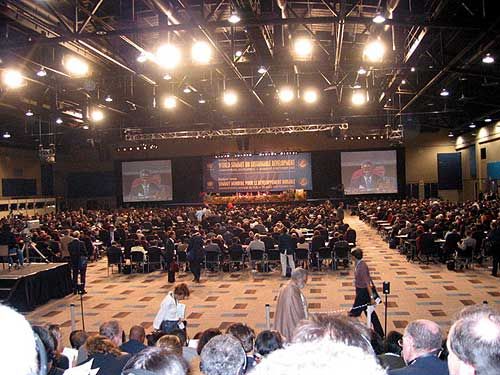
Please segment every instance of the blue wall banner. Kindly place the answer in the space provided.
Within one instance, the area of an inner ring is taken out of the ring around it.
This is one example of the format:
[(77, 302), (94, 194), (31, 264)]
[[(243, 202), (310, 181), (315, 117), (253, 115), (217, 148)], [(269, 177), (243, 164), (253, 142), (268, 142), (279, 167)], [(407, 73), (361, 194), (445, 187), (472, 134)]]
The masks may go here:
[(487, 175), (490, 180), (499, 180), (500, 178), (500, 162), (489, 162), (491, 163), (487, 163)]
[(267, 155), (255, 155), (239, 157), (203, 158), (203, 179), (204, 191), (210, 193), (258, 192), (275, 191), (283, 191), (297, 189), (312, 190), (311, 167), (311, 158), (310, 153), (302, 153), (287, 155), (275, 154)]

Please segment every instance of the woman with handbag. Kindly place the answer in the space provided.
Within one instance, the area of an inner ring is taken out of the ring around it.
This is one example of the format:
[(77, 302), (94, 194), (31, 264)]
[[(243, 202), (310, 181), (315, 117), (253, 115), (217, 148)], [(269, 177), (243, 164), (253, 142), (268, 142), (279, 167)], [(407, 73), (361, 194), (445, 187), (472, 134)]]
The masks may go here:
[(190, 292), (185, 283), (181, 283), (175, 287), (173, 291), (169, 291), (161, 303), (160, 308), (153, 322), (154, 329), (162, 331), (167, 334), (175, 330), (184, 328), (182, 325), (182, 320), (185, 316), (180, 316), (179, 309), (179, 301), (189, 298)]
[[(351, 310), (348, 316), (355, 317), (359, 317), (363, 311), (367, 316), (367, 311), (368, 305), (375, 305), (375, 300), (378, 296), (372, 280), (368, 266), (365, 261), (362, 260), (363, 256), (363, 251), (359, 248), (355, 248), (350, 252), (354, 258), (356, 263), (355, 268), (355, 280), (354, 280), (356, 291), (355, 301)], [(377, 315), (373, 308), (372, 310), (371, 317), (371, 321), (373, 325), (373, 329), (382, 337), (384, 337), (384, 332)]]

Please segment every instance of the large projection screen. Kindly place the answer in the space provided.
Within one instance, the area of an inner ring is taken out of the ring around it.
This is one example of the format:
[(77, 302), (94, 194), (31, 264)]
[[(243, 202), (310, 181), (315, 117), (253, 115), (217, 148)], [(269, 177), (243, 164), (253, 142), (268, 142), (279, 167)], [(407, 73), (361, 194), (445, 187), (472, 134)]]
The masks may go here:
[(148, 161), (126, 162), (122, 162), (122, 174), (123, 202), (147, 202), (172, 200), (172, 183), (171, 160), (157, 160), (155, 161)]
[(259, 192), (272, 191), (282, 191), (298, 189), (312, 190), (311, 171), (311, 158), (310, 153), (299, 153), (286, 155), (277, 154), (259, 155), (254, 155), (242, 157), (214, 158), (204, 158), (204, 164), (203, 182), (205, 191), (211, 193)]
[(398, 193), (397, 174), (397, 157), (396, 150), (389, 150), (385, 151), (341, 152), (341, 167), (342, 179), (345, 195), (370, 194), (383, 194)]

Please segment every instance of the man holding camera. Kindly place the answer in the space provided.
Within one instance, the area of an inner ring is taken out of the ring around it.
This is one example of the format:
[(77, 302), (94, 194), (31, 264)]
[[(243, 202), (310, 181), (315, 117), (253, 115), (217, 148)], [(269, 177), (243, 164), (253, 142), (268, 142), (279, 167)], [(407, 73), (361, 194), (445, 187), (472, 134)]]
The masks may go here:
[[(80, 240), (80, 235), (79, 231), (74, 231), (72, 237), (74, 238), (68, 245), (68, 249), (70, 256), (70, 262), (72, 270), (73, 288), (73, 293), (76, 294), (79, 292), (86, 295), (85, 286), (86, 272), (88, 259), (88, 255), (86, 247), (84, 242)], [(78, 283), (78, 275), (80, 275), (80, 286)]]

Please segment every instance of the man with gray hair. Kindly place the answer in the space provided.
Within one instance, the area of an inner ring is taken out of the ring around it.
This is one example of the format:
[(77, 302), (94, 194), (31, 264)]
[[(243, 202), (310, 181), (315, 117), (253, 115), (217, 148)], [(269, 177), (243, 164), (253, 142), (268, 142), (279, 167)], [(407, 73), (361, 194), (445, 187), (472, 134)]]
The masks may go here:
[(495, 375), (500, 374), (500, 313), (497, 311), (487, 306), (480, 306), (476, 305), (465, 309), (459, 314), (459, 318), (452, 326), (448, 336), (447, 345), (449, 353), (448, 358), (448, 363), (450, 375)]
[(295, 329), (300, 321), (308, 318), (308, 309), (306, 299), (301, 291), (307, 283), (308, 275), (307, 271), (305, 269), (298, 267), (293, 270), (291, 274), (291, 280), (281, 288), (278, 296), (275, 316), (274, 329), (278, 330), (288, 341), (291, 341)]
[(111, 320), (101, 324), (99, 328), (99, 334), (108, 338), (118, 347), (122, 346), (123, 336), (123, 331), (118, 321), (116, 320)]
[(446, 362), (439, 359), (438, 355), (442, 347), (442, 335), (441, 328), (433, 321), (421, 319), (411, 322), (406, 328), (402, 340), (402, 356), (408, 366), (402, 368), (389, 371), (389, 375), (424, 375), (428, 374), (439, 375), (448, 375), (448, 367)]
[(200, 355), (200, 368), (203, 374), (208, 375), (239, 375), (244, 373), (244, 371), (246, 360), (246, 354), (239, 340), (231, 335), (227, 334), (213, 337), (203, 348)]

